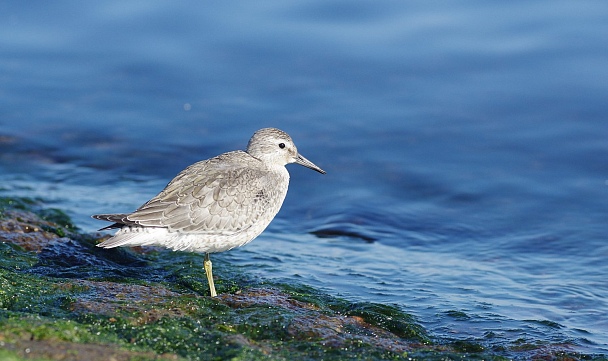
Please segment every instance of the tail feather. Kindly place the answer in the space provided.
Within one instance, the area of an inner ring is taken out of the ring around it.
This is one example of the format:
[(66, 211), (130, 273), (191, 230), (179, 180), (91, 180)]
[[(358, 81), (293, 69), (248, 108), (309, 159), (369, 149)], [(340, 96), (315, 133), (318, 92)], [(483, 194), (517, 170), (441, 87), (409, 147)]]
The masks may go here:
[[(139, 225), (139, 223), (128, 219), (129, 214), (99, 214), (91, 216), (92, 218), (105, 221), (114, 222), (114, 223), (99, 230), (119, 229), (114, 236), (98, 244), (97, 247), (108, 248), (113, 248), (123, 246), (140, 246), (158, 244), (162, 244), (167, 231), (164, 227), (146, 227)], [(161, 237), (158, 237), (160, 231)]]
[(105, 230), (121, 228), (128, 225), (136, 225), (136, 223), (127, 219), (128, 214), (99, 214), (90, 216), (93, 218), (104, 221), (114, 222), (114, 223), (99, 230)]
[(106, 248), (113, 248), (122, 246), (127, 245), (137, 245), (135, 244), (131, 244), (130, 241), (132, 237), (112, 237), (98, 244), (97, 243), (97, 247)]
[(112, 237), (96, 245), (99, 247), (106, 248), (113, 248), (123, 246), (142, 246), (162, 243), (155, 236), (159, 230), (161, 232), (166, 232), (166, 230), (162, 228), (153, 228), (125, 226)]

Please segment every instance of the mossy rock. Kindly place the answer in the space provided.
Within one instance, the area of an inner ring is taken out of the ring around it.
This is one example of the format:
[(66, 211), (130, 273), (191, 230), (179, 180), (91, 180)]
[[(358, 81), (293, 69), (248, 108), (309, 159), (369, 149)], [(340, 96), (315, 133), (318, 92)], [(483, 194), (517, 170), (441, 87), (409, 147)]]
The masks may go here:
[[(0, 359), (15, 360), (35, 359), (90, 360), (310, 360), (325, 359), (348, 360), (454, 360), (477, 359), (503, 360), (512, 355), (524, 359), (530, 356), (554, 359), (606, 359), (601, 356), (576, 355), (528, 342), (514, 343), (499, 351), (468, 340), (433, 340), (416, 319), (397, 306), (365, 302), (357, 303), (329, 295), (305, 285), (273, 283), (248, 278), (242, 269), (220, 262), (215, 263), (219, 278), (215, 281), (220, 294), (217, 298), (209, 297), (201, 255), (163, 250), (147, 250), (141, 254), (130, 250), (106, 250), (95, 247), (95, 236), (80, 233), (63, 211), (42, 208), (36, 199), (0, 197), (0, 219), (6, 225), (0, 245)], [(11, 234), (10, 228), (19, 230), (19, 235)], [(35, 247), (27, 242), (39, 239)]]

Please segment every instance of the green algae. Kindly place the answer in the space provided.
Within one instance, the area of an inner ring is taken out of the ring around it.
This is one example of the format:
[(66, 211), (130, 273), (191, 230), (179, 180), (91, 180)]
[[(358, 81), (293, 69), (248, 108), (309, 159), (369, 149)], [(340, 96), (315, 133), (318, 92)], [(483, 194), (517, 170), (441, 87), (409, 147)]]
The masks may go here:
[(400, 337), (414, 340), (424, 343), (432, 343), (425, 330), (419, 325), (415, 321), (414, 317), (405, 313), (395, 306), (370, 303), (351, 303), (345, 300), (330, 296), (317, 291), (310, 287), (299, 285), (281, 285), (295, 299), (314, 304), (318, 307), (349, 316), (357, 316), (362, 318), (366, 322), (372, 325), (380, 327), (389, 331)]
[(55, 228), (56, 232), (60, 230), (64, 234), (57, 234), (61, 237), (63, 237), (69, 232), (73, 232), (79, 229), (72, 222), (70, 218), (66, 213), (61, 210), (54, 208), (45, 208), (37, 211), (35, 213), (44, 220), (59, 225)]
[[(54, 233), (60, 237), (64, 237), (74, 232), (78, 231), (78, 227), (74, 224), (69, 216), (62, 210), (55, 208), (42, 207), (40, 200), (33, 199), (24, 197), (20, 198), (0, 197), (0, 219), (4, 219), (8, 216), (7, 211), (12, 210), (26, 211), (31, 212), (39, 217), (44, 223), (39, 224), (40, 228), (48, 232)], [(16, 220), (20, 220), (18, 216)]]
[(21, 210), (31, 210), (37, 203), (36, 201), (30, 198), (18, 197), (20, 198), (6, 197), (0, 197), (0, 217), (6, 217), (5, 211), (10, 209)]
[(459, 320), (469, 320), (470, 318), (470, 316), (465, 313), (465, 312), (453, 310), (451, 310), (444, 313), (446, 314), (446, 315), (454, 319)]
[(474, 353), (480, 353), (484, 351), (485, 349), (482, 345), (473, 341), (463, 340), (459, 340), (452, 342), (451, 345), (454, 349), (461, 352)]
[(427, 335), (425, 331), (420, 325), (416, 324), (413, 317), (403, 312), (394, 306), (385, 305), (370, 303), (351, 304), (344, 314), (362, 317), (368, 323), (378, 326), (391, 332), (402, 338), (414, 339), (426, 343), (430, 343), (430, 339)]
[(116, 339), (108, 338), (104, 335), (93, 333), (88, 327), (84, 327), (82, 323), (74, 320), (29, 314), (25, 314), (21, 312), (3, 312), (0, 315), (0, 323), (2, 326), (2, 334), (6, 339), (11, 340), (28, 339), (34, 341), (64, 341), (76, 343), (84, 343), (110, 341), (116, 341)]
[[(4, 349), (0, 348), (0, 360), (5, 361), (20, 361), (24, 359), (24, 357), (20, 356), (17, 352), (11, 351)], [(29, 361), (51, 361), (51, 359), (49, 358), (43, 358), (37, 357), (33, 358), (29, 357), (26, 359)], [(0, 346), (2, 346), (1, 342)]]
[[(215, 264), (221, 277), (215, 281), (220, 297), (210, 298), (200, 255), (162, 250), (154, 250), (141, 254), (126, 250), (103, 250), (96, 247), (94, 237), (77, 233), (71, 222), (63, 212), (43, 211), (35, 200), (0, 198), (0, 214), (5, 220), (15, 214), (22, 219), (10, 219), (11, 224), (25, 222), (31, 240), (40, 235), (38, 248), (33, 249), (11, 243), (12, 238), (0, 239), (0, 359), (16, 360), (31, 359), (145, 360), (152, 359), (187, 360), (249, 360), (288, 359), (309, 360), (326, 359), (349, 360), (453, 360), (476, 359), (505, 360), (507, 352), (520, 352), (521, 358), (528, 358), (532, 352), (559, 359), (568, 359), (560, 349), (542, 352), (544, 346), (518, 341), (495, 354), (483, 345), (466, 340), (434, 340), (415, 319), (396, 306), (371, 303), (354, 303), (322, 293), (308, 286), (293, 284), (269, 284), (247, 278), (241, 270), (219, 262)], [(568, 356), (572, 359), (586, 359), (584, 355)], [(461, 317), (457, 310), (452, 317)]]
[[(37, 261), (36, 255), (30, 252), (26, 252), (20, 247), (16, 245), (9, 243), (0, 243), (0, 260), (4, 260), (0, 265), (0, 269), (10, 269), (15, 270), (26, 269), (34, 265)], [(10, 260), (10, 263), (5, 261)]]

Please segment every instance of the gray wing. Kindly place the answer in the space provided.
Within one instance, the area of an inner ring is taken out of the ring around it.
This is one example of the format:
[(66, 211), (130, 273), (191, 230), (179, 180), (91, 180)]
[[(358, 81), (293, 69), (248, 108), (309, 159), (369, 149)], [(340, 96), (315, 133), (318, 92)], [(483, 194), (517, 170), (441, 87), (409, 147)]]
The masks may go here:
[(197, 163), (187, 168), (168, 184), (162, 192), (126, 217), (126, 221), (144, 226), (159, 227), (166, 227), (173, 231), (192, 233), (231, 235), (245, 230), (257, 222), (270, 209), (269, 204), (273, 198), (276, 180), (271, 173), (262, 168), (252, 167), (248, 158), (246, 162), (234, 161), (235, 156), (239, 161), (243, 155), (232, 152), (209, 160)]

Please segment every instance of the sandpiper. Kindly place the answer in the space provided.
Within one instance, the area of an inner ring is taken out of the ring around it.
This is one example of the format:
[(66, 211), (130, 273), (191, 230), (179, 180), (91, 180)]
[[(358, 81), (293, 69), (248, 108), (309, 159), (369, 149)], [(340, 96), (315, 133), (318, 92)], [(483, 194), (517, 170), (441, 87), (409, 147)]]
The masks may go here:
[(116, 214), (98, 214), (91, 217), (115, 223), (100, 230), (118, 229), (115, 235), (97, 246), (104, 247), (159, 245), (175, 250), (205, 253), (204, 266), (212, 298), (217, 296), (212, 275), (212, 264), (209, 257), (210, 253), (221, 252), (245, 245), (254, 239), (268, 226), (280, 209), (288, 190), (289, 174), (284, 165), (291, 163), (300, 164), (325, 175), (323, 170), (301, 155), (288, 134), (276, 128), (264, 128), (255, 132), (249, 141), (246, 151), (231, 151), (191, 165), (178, 174), (161, 192), (132, 213)]

